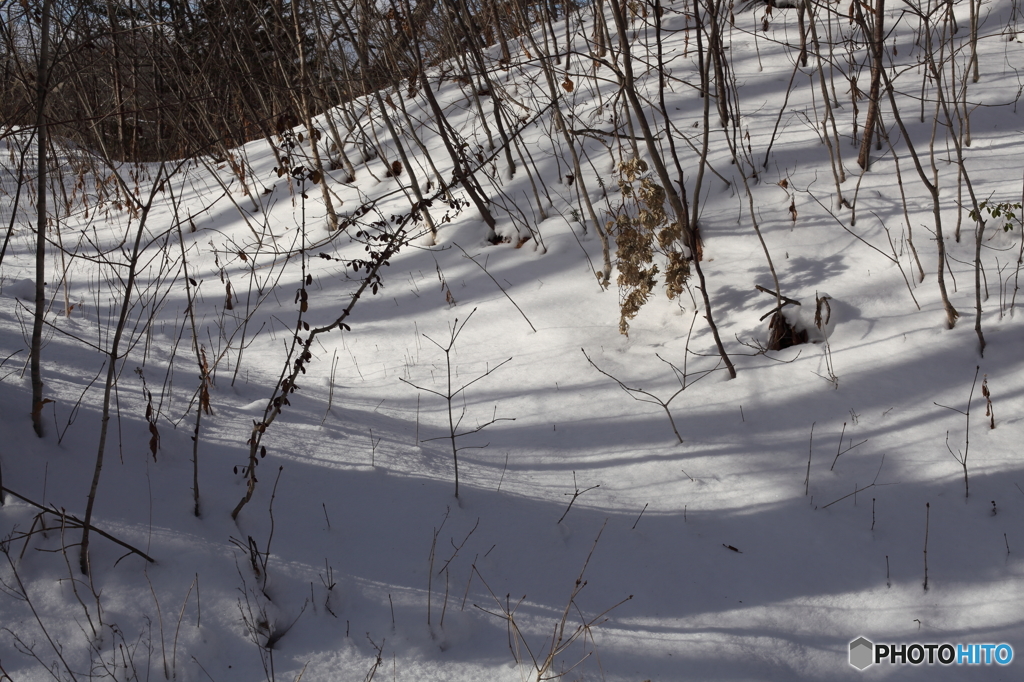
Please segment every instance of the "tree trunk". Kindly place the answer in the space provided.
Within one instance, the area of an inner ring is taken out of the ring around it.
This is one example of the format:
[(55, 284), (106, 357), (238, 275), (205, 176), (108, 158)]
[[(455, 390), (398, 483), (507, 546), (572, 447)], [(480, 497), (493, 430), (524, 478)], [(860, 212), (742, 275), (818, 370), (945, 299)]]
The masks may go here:
[(47, 146), (46, 107), (46, 98), (49, 85), (49, 33), (50, 13), (52, 0), (43, 0), (40, 34), (40, 49), (36, 77), (36, 138), (38, 167), (37, 174), (37, 229), (35, 275), (35, 311), (31, 341), (32, 420), (36, 436), (43, 437), (42, 416), (43, 400), (42, 396), (43, 386), (40, 361), (42, 329), (46, 305), (45, 288), (45, 238), (47, 218), (47, 171), (46, 150)]
[[(858, 160), (860, 167), (866, 170), (869, 168), (869, 157), (871, 140), (873, 136), (879, 136), (874, 132), (877, 124), (882, 63), (882, 42), (884, 38), (884, 0), (876, 0), (874, 19), (870, 41), (872, 60), (868, 110), (866, 115), (862, 140)], [(866, 33), (868, 28), (858, 5), (857, 11), (862, 29)]]

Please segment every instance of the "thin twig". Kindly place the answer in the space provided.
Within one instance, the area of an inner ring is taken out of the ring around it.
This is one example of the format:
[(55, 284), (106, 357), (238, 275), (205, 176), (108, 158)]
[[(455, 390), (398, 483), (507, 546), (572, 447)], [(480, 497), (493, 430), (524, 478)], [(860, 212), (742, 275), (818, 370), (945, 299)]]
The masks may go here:
[(844, 454), (867, 442), (869, 439), (865, 439), (855, 444), (851, 444), (847, 449), (843, 450), (841, 449), (843, 437), (845, 433), (846, 422), (844, 422), (843, 429), (837, 450), (837, 454), (829, 471), (833, 471), (839, 457)]
[(515, 302), (511, 297), (506, 290), (489, 272), (484, 266), (471, 256), (459, 244), (452, 242), (464, 255), (464, 257), (470, 260), (475, 264), (495, 283), (505, 296), (520, 313), (533, 331), (537, 331), (523, 311)]
[(926, 592), (928, 589), (928, 575), (927, 552), (930, 518), (930, 503), (926, 503), (926, 528), (924, 544), (924, 578), (923, 587)]
[(642, 515), (648, 506), (649, 503), (645, 503), (644, 507), (641, 511), (632, 527), (634, 531)]
[[(857, 494), (877, 485), (877, 479), (884, 464), (885, 454), (883, 453), (879, 468), (872, 483), (856, 490), (822, 507), (823, 509)], [(892, 485), (890, 484), (881, 484), (884, 485)]]
[(805, 496), (807, 496), (809, 491), (809, 480), (812, 454), (813, 450), (813, 430), (816, 422), (812, 422), (809, 441), (809, 454), (808, 458), (807, 471), (805, 479)]
[[(35, 507), (43, 511), (54, 515), (66, 520), (68, 522), (68, 527), (77, 528), (82, 528), (85, 524), (77, 517), (66, 513), (65, 511), (56, 509), (56, 507), (48, 508), (21, 495), (8, 488), (4, 487), (2, 490)], [(90, 524), (88, 526), (89, 530), (95, 532), (101, 536), (123, 547), (145, 559), (151, 563), (156, 563), (154, 559), (144, 552), (123, 541)]]
[(578, 487), (576, 483), (575, 471), (573, 471), (574, 487), (574, 493), (566, 493), (563, 495), (572, 495), (572, 498), (564, 513), (556, 523), (556, 525), (560, 524), (563, 519), (565, 518), (576, 499), (584, 493), (600, 487), (600, 484), (581, 490)]

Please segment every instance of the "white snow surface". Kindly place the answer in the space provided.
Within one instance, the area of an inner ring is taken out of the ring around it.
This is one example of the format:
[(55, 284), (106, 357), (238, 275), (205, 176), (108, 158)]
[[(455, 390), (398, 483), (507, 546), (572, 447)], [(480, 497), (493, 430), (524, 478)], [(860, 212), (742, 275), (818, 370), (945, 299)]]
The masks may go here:
[[(14, 681), (103, 676), (197, 680), (364, 680), (381, 648), (376, 680), (532, 680), (564, 618), (566, 638), (588, 624), (545, 674), (585, 680), (1020, 680), (1020, 666), (849, 666), (849, 641), (1008, 643), (1024, 658), (1024, 463), (1020, 449), (1024, 410), (1024, 325), (1013, 298), (1021, 225), (1006, 233), (990, 221), (982, 248), (984, 356), (974, 330), (974, 225), (963, 208), (963, 237), (953, 239), (958, 200), (952, 151), (937, 149), (951, 299), (962, 318), (948, 330), (937, 286), (932, 204), (890, 119), (915, 242), (926, 272), (918, 283), (891, 152), (884, 148), (860, 177), (845, 83), (837, 82), (846, 196), (856, 195), (856, 214), (836, 206), (827, 151), (812, 126), (821, 93), (802, 68), (782, 109), (796, 51), (780, 43), (795, 34), (795, 10), (774, 10), (767, 35), (760, 10), (737, 14), (728, 42), (759, 182), (751, 181), (758, 218), (784, 294), (803, 303), (785, 309), (817, 342), (759, 354), (775, 299), (753, 288), (775, 286), (752, 226), (740, 177), (720, 138), (709, 160), (730, 185), (708, 172), (702, 199), (703, 266), (716, 323), (738, 374), (730, 380), (718, 357), (697, 288), (670, 302), (659, 289), (621, 336), (615, 278), (606, 292), (594, 280), (601, 244), (577, 219), (576, 187), (559, 181), (572, 167), (548, 116), (528, 125), (524, 138), (553, 195), (541, 220), (523, 168), (509, 180), (500, 154), (492, 201), (520, 207), (517, 220), (496, 209), (504, 244), (493, 245), (472, 206), (392, 258), (377, 294), (367, 291), (341, 329), (319, 336), (298, 390), (263, 437), (255, 494), (234, 521), (230, 513), (246, 490), (247, 439), (274, 391), (298, 317), (296, 294), (308, 272), (309, 325), (329, 324), (348, 302), (357, 277), (340, 262), (364, 253), (353, 232), (327, 233), (319, 187), (289, 189), (265, 140), (237, 150), (249, 172), (249, 197), (229, 172), (189, 164), (170, 179), (150, 215), (144, 263), (119, 372), (93, 525), (153, 557), (153, 564), (94, 533), (91, 578), (77, 572), (79, 531), (45, 515), (47, 532), (10, 540), (0, 563), (0, 665)], [(124, 284), (104, 262), (47, 255), (49, 309), (43, 351), (45, 437), (32, 433), (28, 363), (34, 271), (32, 224), (17, 223), (0, 275), (0, 461), (5, 489), (81, 518), (96, 463), (105, 362)], [(995, 203), (1021, 200), (1020, 111), (1015, 104), (1024, 47), (1005, 35), (1010, 3), (985, 3), (980, 82), (969, 84), (970, 101), (998, 105), (974, 109), (966, 160), (976, 192)], [(344, 215), (377, 196), (384, 216), (408, 212), (409, 201), (375, 158), (348, 185), (338, 170), (327, 179)], [(124, 210), (93, 205), (62, 220), (67, 250), (114, 247), (138, 223)], [(186, 251), (198, 338), (215, 373), (197, 444), (201, 516), (192, 515), (192, 455), (199, 383), (181, 255)], [(459, 442), (459, 498), (455, 498), (444, 347), (460, 328), (450, 358), (454, 387), (479, 379), (453, 402), (463, 432), (497, 420)], [(454, 124), (474, 144), (484, 140), (461, 88), (450, 80), (437, 87)], [(615, 202), (617, 174), (607, 148), (590, 141), (588, 189), (606, 207), (597, 175)], [(5, 493), (0, 536), (39, 531), (36, 507)], [(681, 131), (698, 119), (702, 104), (689, 87), (676, 83), (666, 97)], [(572, 106), (594, 129), (612, 126), (580, 87)], [(637, 400), (594, 367), (667, 401), (675, 425), (659, 404)], [(151, 455), (142, 376), (158, 414), (159, 450)], [(914, 100), (901, 94), (918, 148), (926, 150), (930, 124), (918, 124)], [(830, 313), (824, 336), (814, 326), (814, 301), (828, 291)], [(905, 27), (892, 38), (909, 61), (912, 35)], [(679, 30), (666, 43), (681, 64), (684, 35)], [(766, 167), (761, 167), (779, 110), (784, 114)], [(981, 385), (985, 377), (996, 417), (990, 429)], [(439, 139), (424, 137), (435, 160), (446, 158)], [(954, 452), (967, 458), (969, 496)], [(688, 148), (681, 153), (688, 175), (698, 163)], [(249, 547), (267, 555), (257, 574)], [(227, 281), (233, 286), (233, 310), (224, 310)], [(672, 14), (666, 28), (682, 29), (683, 15)], [(920, 89), (920, 75), (910, 75), (905, 92)], [(427, 116), (421, 96), (408, 106)]]

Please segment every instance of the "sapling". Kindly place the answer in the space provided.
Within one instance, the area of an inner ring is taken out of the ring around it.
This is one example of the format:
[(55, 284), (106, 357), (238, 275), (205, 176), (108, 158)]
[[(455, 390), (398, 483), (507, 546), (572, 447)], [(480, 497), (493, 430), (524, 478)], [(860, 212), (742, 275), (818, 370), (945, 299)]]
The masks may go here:
[[(94, 506), (104, 460), (111, 399), (115, 386), (119, 368), (123, 362), (122, 341), (131, 344), (133, 331), (128, 327), (130, 313), (135, 304), (137, 278), (144, 267), (142, 260), (143, 238), (147, 234), (149, 217), (164, 183), (183, 167), (185, 162), (180, 162), (175, 166), (164, 163), (160, 165), (151, 187), (144, 199), (135, 196), (126, 186), (124, 177), (115, 170), (114, 175), (118, 183), (124, 185), (138, 215), (133, 243), (128, 255), (127, 270), (124, 274), (121, 303), (113, 335), (108, 348), (104, 349), (107, 355), (107, 372), (101, 410), (101, 427), (93, 475), (87, 500), (80, 551), (80, 567), (83, 574), (89, 574), (89, 533)], [(126, 241), (131, 239), (131, 234), (125, 234)], [(109, 156), (105, 161), (113, 166)]]
[[(265, 407), (262, 420), (254, 421), (248, 442), (248, 463), (243, 470), (247, 478), (246, 492), (231, 513), (233, 520), (237, 518), (243, 507), (251, 500), (256, 485), (255, 466), (266, 451), (262, 441), (267, 429), (290, 403), (289, 398), (299, 387), (296, 382), (300, 374), (305, 374), (313, 359), (312, 346), (318, 336), (339, 329), (352, 330), (346, 321), (366, 290), (375, 295), (383, 285), (381, 272), (402, 247), (421, 236), (422, 232), (415, 220), (417, 210), (385, 218), (377, 207), (378, 199), (359, 206), (340, 226), (343, 231), (352, 226), (359, 226), (354, 237), (365, 244), (366, 258), (349, 260), (345, 266), (357, 272), (366, 271), (359, 276), (357, 287), (342, 310), (321, 326), (312, 326), (302, 318), (308, 310), (309, 293), (307, 288), (312, 282), (312, 275), (306, 272), (306, 258), (302, 257), (303, 277), (294, 302), (299, 305), (298, 324), (272, 396)], [(450, 210), (445, 213), (446, 221), (463, 209), (463, 203), (455, 198), (448, 203)], [(291, 168), (291, 176), (306, 181), (315, 179), (306, 168)], [(358, 224), (362, 218), (375, 211), (380, 218), (367, 226)], [(442, 187), (426, 201), (433, 201), (447, 194), (447, 188)], [(335, 260), (328, 255), (320, 254), (328, 260)], [(304, 229), (298, 232), (305, 235)]]
[[(871, 8), (858, 4), (854, 6), (856, 20), (867, 39), (871, 61), (871, 76), (868, 97), (868, 109), (865, 120), (863, 133), (857, 161), (861, 168), (868, 170), (870, 162), (870, 146), (873, 135), (880, 138), (879, 132), (882, 127), (878, 119), (880, 96), (881, 73), (884, 66), (884, 40), (885, 34), (884, 23), (885, 15), (884, 0), (875, 0), (875, 7)], [(864, 10), (868, 8), (871, 21), (867, 22)]]
[(446, 611), (449, 592), (449, 566), (479, 526), (480, 518), (478, 517), (475, 524), (469, 531), (462, 541), (462, 542), (456, 545), (453, 537), (450, 541), (454, 549), (453, 553), (438, 572), (437, 575), (444, 573), (445, 577), (445, 594), (439, 626), (443, 629), (444, 618)]
[(178, 638), (181, 624), (189, 597), (194, 587), (197, 595), (196, 599), (197, 607), (197, 628), (199, 619), (199, 590), (198, 573), (196, 573), (194, 578), (187, 591), (180, 610), (175, 630), (172, 647), (171, 678), (176, 677), (176, 654)]
[(248, 536), (245, 544), (233, 537), (228, 539), (246, 554), (253, 572), (259, 583), (257, 588), (250, 588), (238, 564), (236, 554), (236, 567), (242, 585), (238, 590), (242, 595), (237, 601), (237, 606), (249, 639), (257, 646), (268, 682), (274, 682), (274, 650), (278, 642), (291, 630), (301, 617), (310, 603), (310, 599), (306, 598), (294, 618), (285, 622), (271, 618), (268, 606), (273, 601), (268, 591), (270, 549), (275, 530), (275, 520), (273, 508), (277, 488), (284, 466), (279, 466), (268, 506), (270, 526), (265, 549), (261, 551), (252, 535)]
[[(475, 604), (474, 608), (506, 621), (510, 636), (509, 647), (517, 665), (524, 666), (528, 663), (532, 668), (529, 674), (532, 680), (552, 680), (562, 677), (567, 671), (555, 672), (553, 668), (557, 657), (564, 655), (578, 639), (593, 638), (592, 628), (604, 622), (606, 614), (634, 597), (630, 595), (592, 618), (585, 617), (576, 599), (589, 582), (583, 578), (605, 526), (603, 524), (572, 588), (568, 601), (553, 629), (547, 644), (535, 654), (517, 620), (516, 611), (525, 600), (525, 596), (513, 602), (508, 594), (503, 600), (491, 589), (475, 564), (471, 567), (497, 605), (497, 611), (492, 611)], [(569, 619), (573, 612), (581, 619), (574, 629)], [(528, 662), (522, 655), (523, 649), (529, 658)], [(586, 653), (576, 665), (590, 655)]]
[(844, 422), (839, 443), (837, 449), (837, 454), (830, 469), (832, 471), (840, 456), (867, 442), (867, 438), (855, 444), (852, 443), (852, 438), (851, 438), (849, 447), (845, 450), (842, 449), (843, 436), (845, 435), (846, 422)]
[(436, 554), (436, 541), (450, 514), (450, 506), (446, 508), (446, 512), (439, 526), (433, 530), (431, 547), (428, 560), (428, 584), (427, 607), (427, 626), (431, 626), (432, 583), (434, 561)]
[(38, 62), (35, 81), (36, 89), (36, 146), (38, 162), (36, 200), (37, 201), (34, 287), (35, 299), (30, 358), (31, 366), (32, 405), (31, 412), (34, 430), (38, 437), (44, 437), (41, 412), (44, 405), (42, 394), (43, 384), (41, 369), (42, 328), (45, 315), (45, 258), (47, 221), (47, 173), (48, 169), (47, 146), (48, 129), (47, 98), (52, 87), (63, 84), (52, 83), (54, 65), (50, 60), (50, 25), (52, 0), (44, 0), (40, 9)]
[(937, 282), (946, 317), (946, 324), (949, 329), (953, 328), (959, 315), (949, 299), (945, 283), (945, 273), (947, 268), (945, 244), (942, 231), (941, 208), (938, 184), (929, 178), (922, 164), (916, 148), (903, 122), (895, 96), (895, 88), (886, 71), (882, 70), (882, 76), (894, 119), (910, 154), (917, 172), (922, 183), (928, 191), (932, 201), (935, 238), (938, 253)]
[(381, 439), (380, 437), (374, 439), (372, 431), (372, 427), (369, 431), (369, 435), (371, 448), (371, 467), (375, 467), (375, 454), (376, 448), (379, 443)]
[[(468, 593), (471, 585), (474, 572), (475, 571), (471, 570), (467, 581), (467, 585), (465, 590), (463, 599), (460, 607), (460, 611), (464, 611), (466, 602), (468, 597)], [(479, 554), (476, 554), (471, 565), (475, 568), (476, 563), (479, 558)]]
[(325, 610), (331, 615), (336, 618), (338, 617), (331, 608), (330, 603), (330, 598), (333, 593), (333, 589), (336, 585), (336, 582), (333, 576), (333, 568), (330, 566), (325, 556), (325, 567), (327, 575), (326, 580), (321, 572), (319, 576), (326, 590), (327, 595), (324, 604)]
[(383, 639), (379, 645), (374, 642), (368, 633), (365, 634), (374, 649), (375, 653), (375, 659), (370, 669), (367, 673), (364, 682), (372, 682), (373, 679), (376, 672), (383, 664), (383, 659), (382, 655), (383, 649), (386, 639)]
[(336, 347), (333, 352), (331, 364), (331, 371), (329, 381), (328, 404), (323, 418), (320, 424), (322, 427), (332, 408), (337, 365), (338, 361)]
[(564, 495), (572, 495), (572, 498), (563, 514), (556, 523), (556, 525), (560, 524), (569, 512), (576, 499), (584, 493), (600, 487), (600, 484), (595, 485), (584, 489), (580, 489), (577, 484), (576, 481), (575, 471), (573, 471), (574, 489), (574, 493), (564, 493)]
[[(679, 369), (656, 353), (656, 357), (670, 367), (680, 384), (680, 388), (666, 399), (660, 398), (654, 394), (641, 388), (632, 388), (614, 376), (600, 368), (590, 357), (582, 347), (581, 350), (588, 361), (596, 370), (614, 381), (628, 394), (635, 400), (659, 405), (666, 413), (673, 431), (681, 445), (683, 440), (676, 426), (669, 407), (672, 401), (682, 393), (688, 386), (686, 382), (687, 376), (686, 372)], [(690, 382), (690, 386), (719, 368), (717, 364), (711, 369), (700, 372), (698, 377)]]
[[(200, 498), (198, 468), (198, 452), (202, 417), (204, 412), (208, 415), (211, 413), (209, 393), (210, 382), (210, 370), (204, 347), (198, 341), (198, 330), (195, 318), (195, 298), (200, 286), (189, 275), (183, 234), (180, 221), (177, 228), (182, 258), (182, 263), (186, 293), (188, 318), (191, 325), (192, 348), (198, 368), (199, 387), (197, 391), (199, 403), (196, 407), (196, 418), (192, 436), (193, 492), (193, 515), (200, 517)], [(231, 300), (229, 290), (227, 301)]]
[(269, 644), (269, 640), (273, 633), (271, 620), (267, 610), (266, 600), (261, 601), (255, 590), (249, 587), (240, 568), (238, 572), (242, 585), (239, 590), (243, 595), (237, 599), (236, 604), (248, 639), (257, 647), (267, 682), (274, 682), (273, 667), (273, 651)]
[(644, 507), (643, 508), (638, 516), (637, 520), (634, 523), (631, 529), (635, 530), (636, 526), (649, 504), (650, 503), (645, 503)]
[(463, 395), (467, 388), (492, 373), (511, 360), (511, 357), (505, 360), (458, 388), (453, 388), (452, 381), (453, 375), (452, 354), (457, 338), (475, 312), (475, 307), (460, 325), (457, 318), (451, 327), (447, 345), (442, 345), (425, 334), (423, 336), (444, 352), (446, 363), (446, 390), (442, 392), (420, 386), (400, 377), (399, 380), (419, 390), (436, 395), (446, 401), (448, 421), (448, 435), (426, 439), (422, 442), (444, 439), (449, 439), (453, 457), (455, 481), (455, 497), (459, 498), (459, 481), (458, 452), (471, 446), (458, 446), (456, 439), (480, 432), (486, 427), (499, 421), (514, 421), (516, 418), (494, 418), (474, 428), (464, 431), (458, 431), (465, 414), (465, 406), (457, 417), (452, 403), (458, 396)]
[(505, 474), (507, 469), (509, 454), (507, 451), (501, 476), (497, 487), (496, 492), (500, 492), (500, 488)]
[(813, 431), (816, 422), (812, 422), (812, 426), (810, 431), (809, 444), (809, 454), (808, 458), (807, 471), (805, 479), (805, 496), (807, 496), (809, 491), (809, 481), (811, 461), (813, 450)]
[(970, 404), (972, 400), (978, 374), (980, 371), (980, 366), (976, 366), (976, 370), (968, 400), (966, 411), (962, 411), (951, 407), (939, 404), (933, 401), (935, 405), (946, 408), (964, 415), (966, 423), (965, 438), (965, 446), (962, 451), (958, 450), (955, 454), (949, 444), (949, 431), (946, 432), (946, 448), (953, 457), (962, 467), (964, 475), (965, 489), (965, 497), (969, 497), (969, 487), (967, 462), (969, 449)]
[(927, 552), (930, 517), (930, 503), (926, 503), (926, 523), (923, 555), (924, 553), (924, 578), (923, 587), (926, 592), (928, 589), (928, 573)]

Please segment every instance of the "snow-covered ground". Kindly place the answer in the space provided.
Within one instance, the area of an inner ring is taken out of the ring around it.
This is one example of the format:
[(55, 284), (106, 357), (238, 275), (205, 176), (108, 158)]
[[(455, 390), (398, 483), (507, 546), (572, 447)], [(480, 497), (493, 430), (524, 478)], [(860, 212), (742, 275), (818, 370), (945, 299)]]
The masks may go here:
[[(294, 335), (305, 274), (309, 325), (329, 324), (348, 303), (359, 276), (341, 262), (365, 253), (353, 232), (327, 233), (319, 187), (286, 183), (265, 140), (237, 150), (251, 179), (247, 198), (228, 169), (187, 165), (166, 182), (149, 217), (146, 250), (119, 374), (93, 524), (152, 557), (154, 564), (93, 533), (90, 578), (77, 571), (79, 533), (50, 514), (40, 535), (36, 507), (8, 493), (0, 510), (0, 535), (10, 538), (0, 562), (0, 680), (86, 679), (283, 680), (363, 680), (381, 657), (375, 679), (468, 681), (548, 678), (626, 680), (1019, 679), (1021, 664), (850, 667), (849, 642), (1008, 643), (1024, 658), (1024, 469), (1020, 449), (1024, 403), (1024, 327), (1014, 301), (1021, 231), (989, 222), (982, 247), (984, 356), (974, 330), (974, 222), (959, 208), (953, 146), (940, 126), (935, 151), (948, 255), (947, 287), (961, 321), (948, 330), (939, 293), (931, 201), (886, 106), (882, 113), (897, 152), (910, 222), (906, 223), (892, 152), (883, 148), (860, 178), (847, 84), (836, 75), (846, 195), (857, 209), (837, 208), (828, 153), (819, 135), (821, 92), (812, 66), (799, 70), (784, 107), (796, 52), (776, 41), (794, 40), (796, 10), (774, 10), (765, 33), (762, 9), (737, 14), (727, 44), (759, 183), (750, 180), (759, 224), (785, 296), (803, 302), (785, 309), (814, 342), (763, 353), (774, 298), (754, 288), (774, 286), (737, 170), (717, 128), (702, 200), (703, 267), (718, 329), (738, 375), (730, 380), (717, 354), (695, 279), (675, 301), (658, 290), (622, 336), (615, 282), (603, 291), (592, 273), (602, 256), (593, 225), (584, 232), (567, 152), (547, 113), (521, 134), (552, 197), (542, 220), (522, 168), (510, 179), (499, 154), (490, 195), (520, 209), (518, 222), (496, 209), (503, 244), (491, 245), (476, 209), (453, 210), (432, 244), (423, 236), (391, 259), (376, 295), (367, 290), (342, 329), (318, 335), (297, 392), (263, 436), (255, 493), (235, 522), (230, 514), (246, 491), (247, 440), (273, 394)], [(82, 518), (99, 440), (105, 361), (123, 290), (118, 243), (139, 221), (108, 202), (60, 218), (64, 248), (96, 260), (49, 253), (51, 307), (42, 350), (46, 437), (32, 433), (27, 364), (34, 272), (32, 224), (18, 223), (0, 271), (0, 459), (5, 489)], [(1024, 47), (1003, 29), (1013, 21), (1009, 2), (982, 3), (981, 77), (967, 92), (973, 130), (964, 158), (980, 201), (1021, 201), (1019, 79)], [(377, 196), (383, 217), (409, 212), (409, 201), (375, 158), (347, 185), (339, 170), (327, 181), (343, 216)], [(618, 204), (617, 146), (585, 138), (590, 196), (602, 212)], [(192, 295), (197, 338), (213, 374), (197, 442), (201, 516), (193, 516), (193, 442), (200, 383), (188, 308)], [(926, 165), (934, 102), (924, 124), (916, 116), (922, 73), (901, 70), (903, 115)], [(436, 92), (456, 128), (475, 145), (484, 135), (461, 86), (449, 79)], [(674, 81), (666, 98), (678, 129), (692, 132), (703, 106), (690, 87)], [(687, 79), (695, 59), (684, 16), (668, 12), (666, 47)], [(563, 103), (591, 128), (610, 129), (606, 110), (580, 85)], [(912, 20), (888, 37), (892, 59), (914, 64)], [(461, 436), (457, 499), (446, 395), (474, 382), (450, 402)], [(521, 71), (494, 73), (521, 102), (534, 86)], [(445, 150), (426, 122), (418, 132), (442, 169)], [(146, 390), (150, 392), (160, 448), (151, 455)], [(825, 334), (814, 327), (815, 300), (827, 296)], [(908, 248), (909, 226), (926, 271), (921, 283)], [(679, 153), (689, 180), (699, 160), (687, 146)], [(415, 117), (429, 112), (419, 95), (407, 102)], [(983, 379), (996, 415), (990, 429)], [(605, 99), (617, 88), (605, 66)], [(761, 169), (780, 111), (779, 132)], [(964, 235), (952, 236), (960, 212)]]

